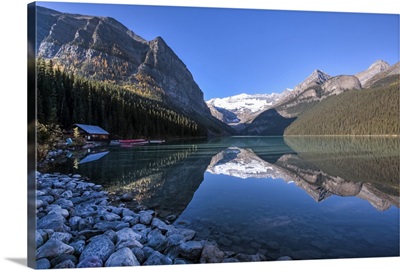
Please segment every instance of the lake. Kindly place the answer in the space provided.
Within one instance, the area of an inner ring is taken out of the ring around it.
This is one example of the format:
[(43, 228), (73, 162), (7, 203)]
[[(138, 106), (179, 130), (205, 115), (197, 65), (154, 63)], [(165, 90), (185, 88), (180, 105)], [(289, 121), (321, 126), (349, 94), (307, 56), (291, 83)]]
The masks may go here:
[(198, 238), (216, 241), (221, 249), (250, 254), (260, 253), (272, 260), (288, 255), (294, 259), (350, 258), (399, 256), (399, 181), (400, 147), (399, 138), (369, 137), (230, 137), (205, 141), (192, 141), (126, 148), (120, 147), (111, 147), (70, 154), (67, 162), (49, 170), (65, 173), (78, 173), (89, 178), (91, 182), (102, 185), (116, 198), (115, 205), (122, 202), (117, 200), (122, 194), (131, 193), (135, 201), (126, 204), (133, 209), (153, 209), (157, 216), (178, 226), (196, 230)]

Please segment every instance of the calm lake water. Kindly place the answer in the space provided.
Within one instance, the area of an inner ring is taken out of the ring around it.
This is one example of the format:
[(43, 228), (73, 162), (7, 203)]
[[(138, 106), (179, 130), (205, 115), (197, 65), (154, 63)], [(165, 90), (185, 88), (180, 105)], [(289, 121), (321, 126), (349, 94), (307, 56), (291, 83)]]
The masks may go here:
[(108, 191), (117, 195), (131, 192), (136, 200), (128, 206), (136, 209), (141, 208), (153, 209), (160, 218), (172, 220), (175, 226), (190, 228), (198, 232), (197, 237), (216, 241), (221, 249), (250, 254), (261, 253), (269, 259), (276, 259), (282, 256), (290, 256), (295, 259), (348, 258), (399, 256), (399, 182), (400, 146), (398, 138), (277, 137), (233, 137), (209, 141), (200, 141), (129, 148), (113, 147), (93, 150), (89, 153), (71, 153), (67, 163), (50, 170), (66, 173), (78, 173), (88, 177), (91, 181), (104, 186)]

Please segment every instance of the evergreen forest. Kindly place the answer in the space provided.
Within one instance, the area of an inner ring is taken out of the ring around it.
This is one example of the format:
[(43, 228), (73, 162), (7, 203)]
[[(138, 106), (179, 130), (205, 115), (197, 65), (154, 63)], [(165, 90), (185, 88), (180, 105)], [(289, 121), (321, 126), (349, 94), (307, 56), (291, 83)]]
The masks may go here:
[(107, 83), (89, 80), (69, 74), (54, 66), (52, 61), (37, 59), (37, 119), (39, 123), (46, 125), (59, 125), (63, 130), (76, 123), (100, 126), (111, 134), (111, 139), (134, 138), (165, 138), (198, 137), (207, 135), (207, 130), (194, 121), (170, 108), (162, 101), (145, 97), (131, 90)]
[(387, 83), (376, 86), (370, 89), (354, 90), (348, 91), (336, 96), (331, 96), (324, 99), (311, 108), (305, 111), (289, 126), (285, 130), (284, 135), (400, 135), (400, 108), (399, 81), (397, 75), (390, 78), (385, 78)]

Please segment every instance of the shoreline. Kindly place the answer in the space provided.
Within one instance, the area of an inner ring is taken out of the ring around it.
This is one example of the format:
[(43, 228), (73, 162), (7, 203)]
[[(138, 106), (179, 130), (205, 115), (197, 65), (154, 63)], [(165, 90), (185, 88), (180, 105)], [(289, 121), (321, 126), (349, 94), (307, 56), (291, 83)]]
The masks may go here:
[[(36, 172), (36, 188), (35, 243), (29, 243), (36, 247), (36, 269), (127, 266), (186, 264), (239, 262), (251, 262), (268, 261), (263, 254), (250, 254), (236, 253), (231, 251), (221, 250), (216, 242), (205, 239), (197, 239), (195, 230), (175, 227), (156, 217), (153, 210), (132, 211), (123, 204), (116, 206), (111, 205), (111, 195), (100, 186), (87, 181), (87, 178), (77, 174), (44, 173)], [(291, 257), (282, 257), (277, 260), (291, 260)]]

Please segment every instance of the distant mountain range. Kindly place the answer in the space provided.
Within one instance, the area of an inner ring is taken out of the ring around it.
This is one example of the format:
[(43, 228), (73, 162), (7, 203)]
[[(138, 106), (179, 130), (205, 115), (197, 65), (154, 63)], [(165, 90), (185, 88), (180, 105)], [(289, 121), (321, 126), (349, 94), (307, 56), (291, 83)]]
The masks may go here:
[[(396, 87), (392, 85), (399, 81), (399, 62), (392, 66), (382, 60), (376, 60), (369, 68), (354, 75), (344, 75), (332, 76), (318, 69), (314, 71), (302, 82), (297, 85), (292, 91), (286, 90), (279, 94), (274, 93), (270, 95), (266, 94), (254, 95), (243, 94), (235, 96), (217, 99), (212, 99), (206, 102), (214, 116), (238, 130), (241, 134), (248, 135), (282, 135), (287, 127), (305, 112), (309, 111), (313, 114), (312, 108), (329, 97), (336, 97), (345, 92), (357, 90), (375, 89), (381, 87)], [(394, 106), (382, 107), (381, 106), (379, 114), (383, 120), (389, 117), (393, 120), (393, 115), (388, 116), (388, 107), (392, 108), (396, 111), (395, 105), (398, 98), (392, 90), (382, 90), (382, 95), (378, 96), (376, 100), (370, 100), (371, 103), (378, 102), (380, 98), (385, 98), (384, 92), (389, 95), (394, 99), (386, 104)], [(392, 134), (398, 130), (389, 129), (384, 129), (378, 134)], [(364, 105), (356, 108), (357, 111), (368, 110), (368, 104), (362, 104)], [(338, 129), (336, 133), (334, 129), (330, 129), (331, 134), (343, 134), (342, 130)], [(365, 98), (372, 90), (358, 93)], [(347, 100), (353, 107), (358, 105), (350, 99)], [(348, 117), (345, 111), (341, 117)], [(318, 127), (319, 123), (313, 122), (314, 126)], [(322, 134), (321, 132), (314, 130), (314, 133)], [(309, 134), (306, 130), (303, 134)], [(348, 134), (354, 134), (350, 130)], [(329, 100), (332, 102), (335, 98)], [(361, 132), (369, 132), (365, 130)]]
[[(400, 128), (398, 122), (398, 97), (399, 63), (392, 66), (382, 60), (375, 61), (369, 68), (354, 75), (346, 75), (332, 76), (320, 70), (315, 70), (292, 90), (287, 89), (281, 93), (251, 95), (245, 94), (229, 97), (212, 99), (205, 103), (203, 93), (186, 66), (161, 37), (148, 41), (142, 38), (113, 18), (64, 13), (37, 6), (36, 10), (37, 16), (36, 57), (52, 62), (55, 67), (73, 76), (116, 86), (123, 90), (160, 103), (147, 110), (149, 114), (154, 114), (158, 107), (162, 106), (164, 111), (170, 110), (193, 121), (210, 136), (251, 135), (342, 134), (346, 135), (381, 134), (400, 134)], [(351, 92), (344, 101), (343, 93)], [(334, 109), (337, 104), (341, 104), (339, 110)], [(355, 95), (361, 102), (354, 102)], [(143, 117), (143, 127), (147, 117)], [(381, 104), (378, 106), (370, 106), (370, 104)], [(372, 126), (380, 127), (368, 130)], [(355, 118), (353, 122), (346, 120)], [(371, 122), (369, 118), (378, 120)], [(317, 121), (325, 118), (325, 122)]]
[[(230, 147), (213, 156), (207, 169), (208, 173), (219, 175), (227, 175), (243, 179), (280, 180), (294, 184), (306, 191), (315, 201), (320, 202), (325, 200), (332, 196), (356, 196), (369, 202), (377, 209), (381, 211), (386, 210), (392, 206), (399, 207), (397, 178), (398, 170), (396, 155), (399, 146), (395, 141), (382, 138), (378, 140), (370, 140), (366, 138), (357, 140), (355, 144), (350, 140), (342, 140), (342, 138), (321, 138), (299, 137), (287, 137), (284, 141), (299, 152), (289, 153), (281, 152), (277, 160), (264, 160), (260, 153), (250, 147)], [(361, 146), (369, 151), (363, 159), (354, 159), (352, 153)], [(386, 159), (376, 159), (383, 151), (394, 155)], [(384, 164), (390, 168), (387, 173), (377, 169)], [(379, 182), (386, 178), (385, 183)]]
[(215, 98), (208, 101), (207, 102), (208, 107), (210, 108), (214, 116), (220, 120), (228, 124), (234, 124), (243, 123), (249, 120), (253, 116), (260, 112), (265, 110), (269, 108), (286, 97), (289, 96), (292, 90), (291, 89), (287, 89), (281, 93), (263, 94), (242, 94), (224, 98)]

